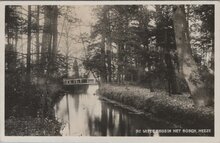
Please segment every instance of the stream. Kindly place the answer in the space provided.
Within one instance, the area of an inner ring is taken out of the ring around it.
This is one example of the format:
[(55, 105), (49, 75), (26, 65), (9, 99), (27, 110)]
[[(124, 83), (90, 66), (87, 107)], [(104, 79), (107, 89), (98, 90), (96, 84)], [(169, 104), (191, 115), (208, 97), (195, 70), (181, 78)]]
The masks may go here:
[(98, 85), (89, 85), (87, 91), (83, 93), (74, 93), (68, 92), (54, 105), (55, 115), (56, 119), (63, 124), (60, 133), (64, 136), (150, 136), (154, 135), (155, 136), (159, 136), (159, 132), (158, 134), (147, 133), (143, 131), (149, 129), (165, 129), (170, 128), (170, 125), (164, 122), (150, 119), (146, 116), (137, 113), (126, 109), (116, 104), (111, 103), (105, 100), (100, 99), (99, 95), (96, 94), (96, 90), (98, 89)]

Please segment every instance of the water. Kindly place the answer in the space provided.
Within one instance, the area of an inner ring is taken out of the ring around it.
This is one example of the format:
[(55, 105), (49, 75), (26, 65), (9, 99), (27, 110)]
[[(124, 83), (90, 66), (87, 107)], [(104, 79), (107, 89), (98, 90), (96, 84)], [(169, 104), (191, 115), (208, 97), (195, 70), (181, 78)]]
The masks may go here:
[[(98, 95), (95, 94), (98, 87), (97, 85), (89, 85), (87, 92), (78, 94), (74, 93), (68, 93), (54, 106), (56, 119), (63, 124), (61, 131), (60, 131), (63, 136), (136, 136), (141, 135), (148, 136), (153, 134), (144, 133), (141, 131), (148, 129), (165, 129), (171, 126), (163, 122), (150, 119), (143, 115), (138, 114), (134, 112), (127, 110), (115, 104), (113, 104), (103, 100), (100, 100)], [(158, 133), (153, 135), (159, 135)]]

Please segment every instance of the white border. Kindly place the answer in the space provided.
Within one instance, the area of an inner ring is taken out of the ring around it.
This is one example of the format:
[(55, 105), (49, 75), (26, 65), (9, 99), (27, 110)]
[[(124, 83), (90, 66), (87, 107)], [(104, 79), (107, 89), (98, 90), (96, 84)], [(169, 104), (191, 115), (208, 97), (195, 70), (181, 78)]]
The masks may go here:
[[(220, 59), (220, 38), (219, 40), (220, 34), (220, 1), (162, 1), (5, 1), (0, 3), (0, 16), (1, 20), (0, 27), (0, 70), (0, 89), (1, 93), (0, 100), (0, 142), (86, 142), (93, 143), (100, 142), (105, 143), (116, 142), (121, 143), (134, 142), (145, 143), (149, 142), (152, 143), (156, 143), (160, 142), (163, 143), (167, 142), (196, 143), (220, 143), (220, 131), (219, 133), (220, 125), (220, 118), (219, 114), (220, 108), (220, 95), (217, 94), (220, 93), (220, 88), (218, 88), (220, 84), (220, 69), (219, 65)], [(4, 45), (5, 47), (4, 41), (5, 37), (4, 36), (4, 13), (5, 5), (47, 5), (104, 5), (121, 4), (119, 5), (127, 4), (125, 5), (134, 4), (215, 4), (215, 136), (213, 137), (156, 137), (158, 138), (150, 137), (92, 137), (34, 137), (14, 137), (4, 136), (4, 52)]]

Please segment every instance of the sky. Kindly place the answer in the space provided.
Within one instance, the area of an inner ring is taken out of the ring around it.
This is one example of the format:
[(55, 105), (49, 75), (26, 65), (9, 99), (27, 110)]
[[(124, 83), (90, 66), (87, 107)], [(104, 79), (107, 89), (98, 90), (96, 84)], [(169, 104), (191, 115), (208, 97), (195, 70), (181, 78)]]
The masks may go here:
[[(65, 22), (64, 20), (64, 16), (66, 13), (65, 8), (67, 7), (63, 6), (58, 6), (59, 8), (64, 7), (64, 9), (62, 9), (62, 14), (64, 15), (60, 15), (58, 19), (58, 33), (63, 33), (61, 37), (61, 34), (58, 34), (58, 51), (64, 55), (67, 52), (66, 39), (67, 30), (71, 38), (68, 39), (69, 43), (69, 49), (68, 53), (70, 57), (71, 56), (79, 58), (84, 58), (85, 52), (85, 48), (83, 48), (87, 45), (83, 45), (81, 41), (78, 39), (79, 35), (83, 33), (87, 33), (89, 34), (91, 30), (91, 26), (90, 25), (94, 23), (96, 20), (95, 16), (93, 16), (93, 14), (92, 9), (96, 7), (91, 5), (90, 6), (86, 5), (78, 5), (74, 6), (68, 6), (70, 10), (67, 14), (68, 15), (74, 18), (78, 18), (81, 22), (79, 23), (75, 23), (68, 25), (67, 19)], [(19, 39), (18, 42), (17, 52), (23, 53), (26, 54), (27, 52), (27, 35), (25, 34), (21, 34)], [(25, 20), (27, 18), (28, 10), (27, 12), (28, 7), (27, 5), (23, 5), (19, 12)], [(35, 34), (32, 33), (32, 47), (31, 53), (36, 53), (36, 47), (35, 49), (36, 41)], [(43, 25), (44, 21), (44, 16), (42, 12), (40, 15), (40, 25)], [(36, 11), (36, 6), (32, 6), (32, 11)], [(42, 32), (40, 35), (40, 42), (42, 42)], [(77, 43), (74, 39), (73, 41), (72, 38), (74, 38), (78, 41)], [(80, 70), (83, 70), (83, 67), (81, 65)], [(81, 64), (81, 61), (78, 60), (78, 63)], [(23, 58), (23, 62), (26, 62), (25, 58), (24, 60)], [(73, 64), (73, 59), (72, 62)]]
[[(70, 8), (72, 12), (68, 13), (70, 14), (74, 14), (76, 19), (77, 18), (80, 19), (81, 22), (72, 24), (72, 26), (67, 26), (67, 24), (65, 24), (66, 27), (70, 27), (68, 29), (69, 34), (72, 37), (77, 39), (77, 41), (81, 39), (78, 39), (80, 34), (86, 33), (90, 34), (91, 29), (90, 25), (94, 23), (95, 22), (95, 18), (92, 14), (92, 8), (93, 10), (94, 6), (75, 6)], [(71, 56), (77, 57), (79, 58), (85, 54), (84, 51), (84, 47), (83, 43), (77, 43), (69, 38), (70, 42), (70, 52)], [(66, 49), (66, 45), (65, 43), (66, 37), (61, 37), (61, 43), (58, 45), (62, 53), (65, 53)], [(60, 22), (60, 26), (59, 24), (58, 31), (60, 32), (62, 31), (63, 17), (59, 20)], [(67, 31), (63, 30), (64, 33)]]
[[(92, 9), (96, 6), (89, 6), (83, 5), (85, 6), (78, 6), (70, 7), (71, 11), (69, 14), (72, 15), (80, 20), (80, 23), (74, 23), (70, 25), (67, 24), (69, 23), (65, 23), (64, 21), (64, 17), (60, 18), (59, 21), (58, 31), (61, 33), (67, 34), (67, 31), (71, 37), (71, 38), (68, 39), (69, 51), (67, 51), (66, 41), (66, 37), (64, 36), (59, 37), (60, 39), (60, 43), (58, 43), (58, 48), (60, 51), (60, 52), (64, 54), (68, 52), (69, 56), (71, 56), (76, 57), (81, 59), (85, 58), (85, 53), (86, 43), (83, 44), (79, 38), (80, 36), (80, 34), (86, 33), (90, 34), (91, 28), (91, 26), (96, 20), (92, 13)], [(84, 73), (85, 72), (82, 65), (81, 66), (82, 62), (79, 60), (78, 59), (78, 64), (80, 64), (79, 69), (80, 73)], [(71, 76), (73, 74), (71, 69), (69, 71), (69, 75)], [(65, 30), (62, 30), (63, 24), (67, 29), (63, 28)], [(76, 41), (74, 40), (72, 40), (72, 38), (76, 38)], [(79, 41), (79, 42), (75, 42), (77, 41)], [(73, 62), (74, 58), (72, 61)]]

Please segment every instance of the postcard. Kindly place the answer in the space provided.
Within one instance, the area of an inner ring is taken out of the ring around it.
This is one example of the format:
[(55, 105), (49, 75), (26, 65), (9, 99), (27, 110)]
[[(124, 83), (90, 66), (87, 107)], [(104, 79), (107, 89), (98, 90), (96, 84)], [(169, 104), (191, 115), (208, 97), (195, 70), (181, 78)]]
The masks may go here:
[(218, 14), (220, 6), (219, 1), (1, 1), (1, 22), (1, 87), (1, 142), (103, 142), (193, 142), (220, 142), (219, 133), (219, 95), (219, 51), (220, 23)]

